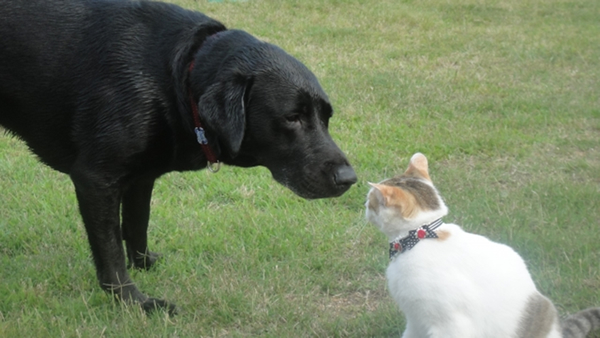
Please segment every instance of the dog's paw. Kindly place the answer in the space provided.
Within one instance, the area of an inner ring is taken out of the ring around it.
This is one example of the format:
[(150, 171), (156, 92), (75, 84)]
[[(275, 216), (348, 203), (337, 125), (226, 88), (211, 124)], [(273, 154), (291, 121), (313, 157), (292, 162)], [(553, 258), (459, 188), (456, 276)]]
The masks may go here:
[(145, 254), (136, 253), (134, 257), (129, 256), (128, 268), (134, 267), (138, 269), (147, 270), (151, 269), (160, 257), (161, 255), (158, 253), (147, 251), (147, 253)]
[(168, 301), (152, 298), (148, 298), (147, 300), (141, 303), (143, 310), (148, 314), (153, 313), (157, 311), (163, 311), (167, 312), (171, 316), (172, 316), (178, 313), (177, 308), (175, 304), (167, 302)]

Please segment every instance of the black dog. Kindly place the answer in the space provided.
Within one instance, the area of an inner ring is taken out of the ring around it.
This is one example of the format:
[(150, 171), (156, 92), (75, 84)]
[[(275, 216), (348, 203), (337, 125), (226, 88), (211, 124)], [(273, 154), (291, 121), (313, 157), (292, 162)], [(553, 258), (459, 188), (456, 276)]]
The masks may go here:
[(356, 180), (355, 173), (328, 133), (328, 121), (332, 114), (330, 102), (315, 77), (305, 66), (276, 46), (262, 42), (242, 31), (228, 30), (220, 23), (202, 14), (159, 2), (115, 0), (0, 0), (0, 124), (25, 141), (33, 152), (50, 167), (70, 175), (74, 185), (101, 286), (121, 300), (139, 302), (147, 311), (156, 308), (175, 309), (172, 304), (145, 296), (133, 284), (126, 270), (125, 252), (121, 240), (125, 241), (130, 266), (147, 269), (154, 264), (157, 255), (147, 249), (147, 232), (151, 195), (155, 179), (167, 172), (213, 168), (220, 162), (241, 167), (266, 166), (276, 180), (304, 198), (336, 197), (344, 193)]

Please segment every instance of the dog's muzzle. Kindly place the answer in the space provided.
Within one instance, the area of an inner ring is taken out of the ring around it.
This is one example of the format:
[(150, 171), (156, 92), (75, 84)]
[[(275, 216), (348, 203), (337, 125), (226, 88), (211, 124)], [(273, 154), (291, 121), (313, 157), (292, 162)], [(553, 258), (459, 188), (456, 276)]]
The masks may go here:
[(290, 189), (295, 193), (301, 197), (309, 199), (327, 198), (340, 196), (346, 192), (353, 184), (357, 182), (357, 177), (355, 172), (351, 166), (347, 164), (342, 164), (334, 165), (330, 164), (323, 167), (306, 167), (299, 171), (285, 171), (272, 172), (275, 179)]

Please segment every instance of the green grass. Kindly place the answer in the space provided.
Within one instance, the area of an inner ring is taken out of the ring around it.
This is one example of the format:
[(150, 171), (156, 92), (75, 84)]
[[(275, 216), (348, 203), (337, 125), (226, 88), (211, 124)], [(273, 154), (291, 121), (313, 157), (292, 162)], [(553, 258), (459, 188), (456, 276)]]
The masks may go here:
[(118, 305), (99, 289), (70, 179), (39, 164), (22, 143), (6, 134), (0, 135), (0, 337), (398, 337), (405, 323), (387, 293), (384, 272), (387, 265), (385, 237), (364, 221), (363, 207), (368, 181), (379, 181), (404, 170), (411, 155), (418, 150), (429, 156), (432, 177), (451, 208), (446, 220), (514, 247), (525, 259), (539, 288), (555, 302), (562, 315), (600, 303), (600, 3), (596, 0), (483, 0), (225, 1), (171, 1), (198, 10), (286, 49), (313, 70), (330, 96), (336, 112), (330, 126), (333, 137), (350, 158), (360, 182), (339, 199), (304, 201), (274, 182), (266, 169), (223, 168), (217, 175), (204, 172), (165, 175), (155, 187), (150, 225), (151, 248), (164, 254), (161, 263), (150, 272), (131, 272), (143, 292), (176, 302), (182, 312), (176, 317), (143, 315), (138, 308)]

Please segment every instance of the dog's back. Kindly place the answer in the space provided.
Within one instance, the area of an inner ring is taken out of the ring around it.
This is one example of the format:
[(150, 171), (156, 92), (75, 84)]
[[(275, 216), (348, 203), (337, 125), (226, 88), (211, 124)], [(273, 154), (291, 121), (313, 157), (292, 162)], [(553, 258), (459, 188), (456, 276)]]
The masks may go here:
[[(45, 0), (0, 0), (0, 95), (0, 124), (23, 139), (40, 159), (55, 169), (68, 173), (79, 150), (76, 145), (83, 144), (98, 126), (110, 124), (116, 130), (118, 126), (131, 124), (128, 120), (138, 119), (141, 112), (156, 112), (156, 106), (175, 110), (175, 100), (169, 91), (173, 85), (165, 85), (172, 81), (168, 72), (171, 53), (179, 42), (175, 37), (201, 23), (215, 21), (199, 13), (192, 12), (170, 4), (147, 1)], [(143, 121), (150, 123), (161, 117), (144, 115)], [(121, 109), (119, 113), (103, 110), (103, 106)], [(118, 134), (132, 136), (129, 132)]]
[[(46, 130), (66, 129), (60, 126), (69, 124), (70, 114), (74, 105), (70, 81), (66, 80), (72, 76), (74, 59), (73, 48), (79, 45), (82, 39), (82, 32), (78, 29), (84, 16), (84, 9), (82, 5), (65, 1), (45, 1), (41, 0), (21, 1), (0, 0), (0, 80), (0, 124), (28, 141), (33, 148), (42, 141), (56, 143), (49, 145), (58, 150), (64, 148), (64, 133), (58, 134), (51, 138), (43, 136)], [(44, 111), (34, 116), (33, 111)]]

